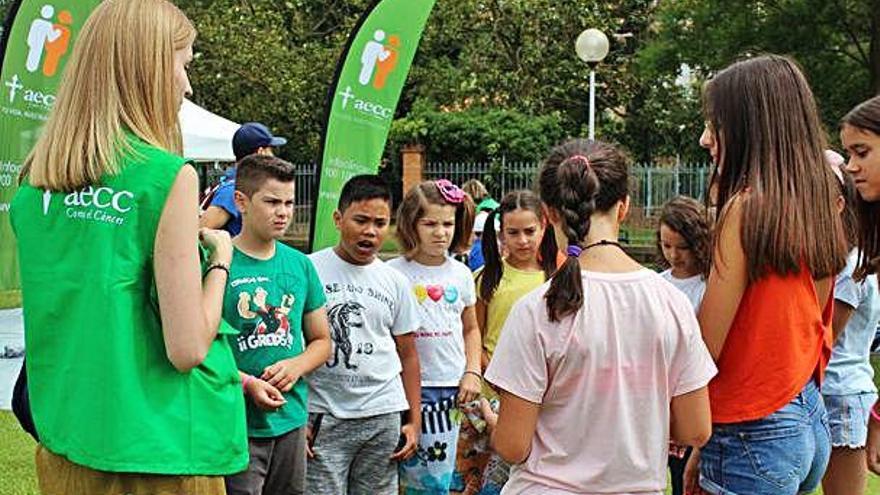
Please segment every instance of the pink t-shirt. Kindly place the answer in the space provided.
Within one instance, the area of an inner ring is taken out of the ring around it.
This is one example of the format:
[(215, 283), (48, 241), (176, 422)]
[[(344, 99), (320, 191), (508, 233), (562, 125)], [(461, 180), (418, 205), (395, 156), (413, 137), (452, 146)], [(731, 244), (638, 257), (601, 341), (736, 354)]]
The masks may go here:
[(514, 467), (503, 494), (662, 494), (665, 488), (671, 398), (705, 387), (717, 370), (703, 342), (691, 303), (679, 290), (648, 269), (626, 273), (582, 272), (586, 308), (554, 324), (549, 321), (544, 296), (550, 284), (546, 283), (520, 300), (510, 313), (486, 375), (487, 380), (510, 393), (541, 406), (529, 457), (524, 463)]

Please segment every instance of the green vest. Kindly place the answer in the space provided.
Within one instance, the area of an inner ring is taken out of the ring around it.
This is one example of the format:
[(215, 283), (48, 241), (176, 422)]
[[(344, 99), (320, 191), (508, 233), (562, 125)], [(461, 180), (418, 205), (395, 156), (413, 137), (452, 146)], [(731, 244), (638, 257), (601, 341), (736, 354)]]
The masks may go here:
[[(33, 415), (41, 443), (51, 451), (81, 465), (104, 471), (183, 475), (226, 475), (244, 470), (248, 462), (245, 410), (236, 364), (226, 337), (218, 334), (202, 364), (187, 373), (178, 373), (167, 358), (156, 294), (153, 266), (153, 248), (159, 219), (174, 180), (185, 161), (130, 136), (133, 152), (125, 154), (120, 173), (78, 191), (49, 193), (24, 183), (11, 203), (12, 225), (17, 237), (21, 274), (29, 391)], [(220, 332), (235, 332), (224, 324)], [(193, 314), (202, 310), (194, 305)]]

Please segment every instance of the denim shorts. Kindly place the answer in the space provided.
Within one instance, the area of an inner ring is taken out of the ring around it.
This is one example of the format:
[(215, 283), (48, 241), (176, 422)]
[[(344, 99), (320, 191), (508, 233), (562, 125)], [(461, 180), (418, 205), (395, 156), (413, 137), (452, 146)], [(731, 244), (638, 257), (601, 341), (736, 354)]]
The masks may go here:
[(823, 400), (815, 383), (811, 380), (793, 400), (777, 411), (759, 420), (730, 424), (713, 424), (713, 435), (701, 451), (700, 466), (700, 485), (707, 492), (718, 495), (792, 495), (811, 492), (817, 488), (827, 466), (830, 455), (831, 445), (827, 416)]
[(823, 395), (826, 408), (828, 413), (832, 447), (842, 447), (856, 449), (865, 447), (867, 435), (867, 426), (870, 415), (870, 410), (878, 397), (877, 393), (866, 393), (842, 395)]

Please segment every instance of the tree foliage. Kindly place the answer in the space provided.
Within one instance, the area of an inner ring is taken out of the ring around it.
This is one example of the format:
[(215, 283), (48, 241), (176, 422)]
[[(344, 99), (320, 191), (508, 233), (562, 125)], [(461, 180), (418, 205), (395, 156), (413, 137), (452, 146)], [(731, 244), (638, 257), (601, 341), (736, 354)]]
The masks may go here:
[[(444, 112), (470, 112), (484, 116), (489, 110), (502, 110), (535, 116), (555, 115), (567, 135), (584, 134), (587, 117), (588, 67), (577, 59), (572, 45), (578, 33), (586, 27), (599, 27), (611, 34), (625, 33), (627, 37), (612, 37), (613, 49), (600, 71), (597, 107), (601, 109), (599, 135), (628, 113), (627, 103), (639, 82), (633, 68), (638, 40), (647, 32), (655, 2), (626, 0), (613, 2), (533, 0), (441, 0), (434, 9), (396, 113), (403, 118), (420, 105)], [(192, 76), (196, 102), (237, 121), (262, 120), (292, 139), (284, 154), (299, 161), (315, 158), (327, 92), (338, 57), (356, 19), (369, 6), (367, 1), (330, 1), (183, 0), (179, 2), (200, 30)], [(492, 154), (504, 154), (504, 150), (474, 150), (474, 159)]]
[(840, 118), (855, 104), (880, 92), (880, 0), (670, 0), (663, 2), (656, 14), (656, 35), (639, 54), (646, 73), (669, 74), (685, 64), (693, 68), (699, 80), (703, 80), (716, 71), (745, 56), (763, 53), (774, 53), (792, 56), (803, 66), (814, 91), (827, 128), (833, 132)]
[(270, 126), (275, 132), (288, 138), (289, 144), (281, 150), (282, 155), (297, 162), (307, 162), (316, 160), (327, 92), (336, 63), (350, 31), (358, 17), (368, 7), (368, 0), (183, 0), (176, 2), (193, 21), (199, 32), (195, 47), (196, 57), (191, 73), (195, 102), (238, 122), (261, 121)]
[(444, 161), (535, 161), (541, 159), (549, 148), (566, 136), (559, 115), (555, 113), (542, 116), (532, 116), (512, 110), (478, 108), (455, 112), (447, 112), (417, 108), (407, 117), (395, 120), (389, 138), (392, 151), (410, 142), (426, 145), (429, 160)]
[[(437, 0), (400, 101), (387, 155), (395, 163), (397, 147), (409, 138), (428, 144), (432, 158), (485, 160), (541, 154), (551, 143), (566, 136), (586, 135), (588, 115), (588, 68), (574, 54), (574, 40), (585, 27), (598, 27), (610, 35), (612, 52), (597, 68), (597, 137), (622, 144), (638, 161), (701, 160), (706, 156), (696, 142), (701, 131), (700, 90), (703, 81), (741, 56), (764, 52), (790, 54), (802, 64), (812, 84), (829, 131), (851, 106), (880, 91), (880, 0), (567, 0)], [(354, 25), (373, 0), (175, 0), (199, 29), (191, 75), (196, 103), (238, 122), (261, 121), (291, 141), (281, 154), (297, 163), (316, 160), (329, 85), (339, 56)], [(692, 79), (679, 77), (684, 64), (692, 70)], [(0, 0), (0, 16), (9, 8), (10, 0)]]

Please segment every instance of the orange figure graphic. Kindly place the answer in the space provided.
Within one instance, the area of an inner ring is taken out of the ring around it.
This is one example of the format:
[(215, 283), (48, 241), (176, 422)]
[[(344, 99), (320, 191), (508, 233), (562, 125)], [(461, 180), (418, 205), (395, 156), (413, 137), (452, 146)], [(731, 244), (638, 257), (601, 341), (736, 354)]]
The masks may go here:
[(58, 22), (53, 26), (57, 32), (62, 34), (53, 41), (48, 41), (45, 45), (45, 58), (43, 68), (43, 74), (48, 77), (53, 76), (57, 70), (61, 59), (68, 51), (71, 32), (69, 27), (72, 23), (72, 16), (70, 12), (66, 10), (58, 14)]
[(388, 44), (383, 46), (389, 55), (384, 60), (380, 59), (376, 62), (376, 71), (373, 83), (373, 87), (378, 90), (384, 89), (388, 75), (395, 69), (398, 59), (398, 51), (400, 44), (400, 38), (396, 35), (391, 35), (388, 39)]

